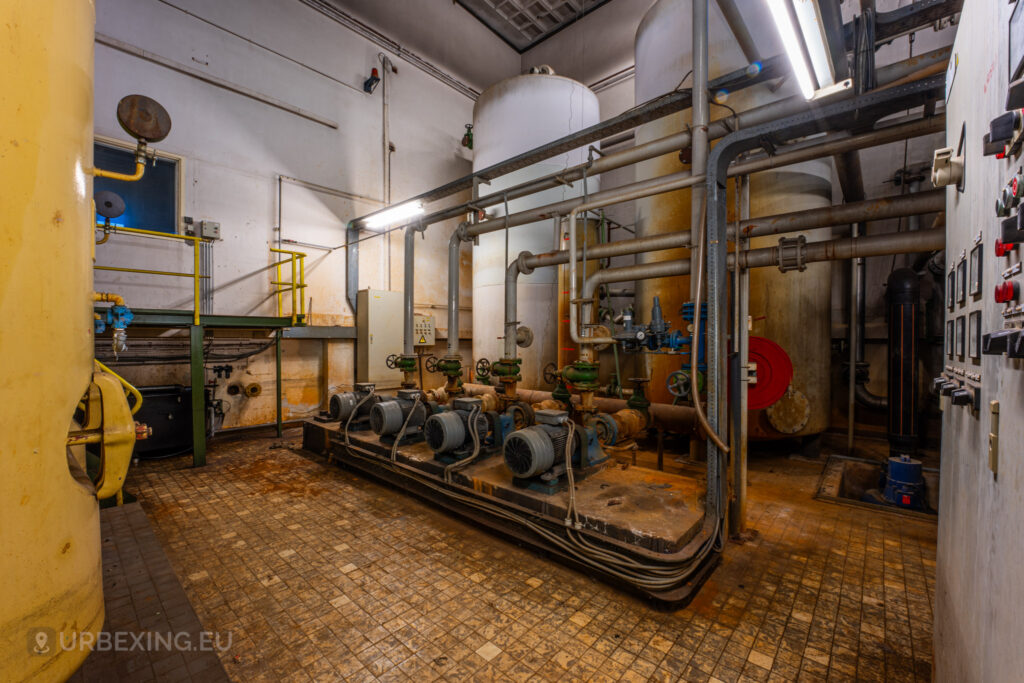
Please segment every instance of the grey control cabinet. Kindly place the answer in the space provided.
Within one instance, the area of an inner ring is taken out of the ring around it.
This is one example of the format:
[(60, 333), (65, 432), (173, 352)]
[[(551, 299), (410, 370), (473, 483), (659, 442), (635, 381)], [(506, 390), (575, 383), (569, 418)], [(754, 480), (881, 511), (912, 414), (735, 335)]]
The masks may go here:
[(391, 354), (401, 355), (403, 348), (403, 292), (366, 289), (357, 292), (357, 340), (356, 381), (376, 383), (378, 389), (399, 387), (401, 382), (401, 372), (387, 367), (386, 360)]

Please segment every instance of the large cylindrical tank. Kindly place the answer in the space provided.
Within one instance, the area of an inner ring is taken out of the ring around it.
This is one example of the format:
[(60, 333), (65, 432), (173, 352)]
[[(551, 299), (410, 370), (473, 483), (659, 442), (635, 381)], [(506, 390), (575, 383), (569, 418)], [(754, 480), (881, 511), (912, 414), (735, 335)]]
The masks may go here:
[[(481, 95), (474, 108), (474, 171), (478, 171), (536, 147), (598, 123), (600, 119), (597, 96), (579, 82), (560, 76), (542, 73), (520, 75), (497, 83)], [(523, 250), (539, 253), (552, 250), (561, 241), (554, 220), (513, 227), (509, 231), (506, 261), (506, 231), (482, 235), (473, 250), (473, 357), (494, 360), (503, 356), (505, 267)], [(542, 373), (545, 364), (556, 361), (558, 329), (557, 269), (539, 268), (529, 275), (521, 275), (518, 284), (518, 308), (520, 323), (533, 329), (534, 340), (530, 347), (520, 349), (522, 387), (543, 387)], [(540, 162), (480, 186), (480, 194), (489, 194), (585, 161), (587, 154), (586, 147)], [(576, 181), (572, 186), (562, 186), (509, 202), (508, 211), (512, 213), (582, 195), (585, 184)], [(590, 193), (597, 191), (597, 179), (588, 179), (587, 186)], [(504, 216), (504, 208), (499, 204), (497, 213)]]
[(0, 601), (0, 672), (5, 680), (65, 680), (89, 654), (88, 648), (61, 648), (60, 637), (70, 647), (74, 634), (98, 632), (104, 620), (98, 504), (92, 484), (66, 445), (71, 416), (90, 383), (93, 353), (93, 337), (91, 245), (93, 240), (91, 201), (92, 185), (94, 5), (90, 0), (71, 0), (59, 3), (13, 0), (4, 3), (4, 59), (0, 61), (0, 129), (0, 163), (3, 186), (0, 196), (0, 316), (5, 330), (0, 336), (0, 400), (4, 413), (0, 449), (4, 469), (0, 481), (0, 578), (4, 584)]
[[(808, 396), (812, 411), (804, 428), (784, 436), (819, 433), (827, 427), (829, 399), (830, 263), (809, 264), (806, 271), (785, 273), (771, 267), (752, 270), (750, 312), (753, 323), (751, 334), (766, 337), (780, 345), (794, 361), (793, 388)], [(690, 87), (692, 6), (688, 0), (659, 0), (641, 20), (635, 40), (635, 97), (638, 104), (679, 87)], [(751, 216), (822, 207), (831, 203), (831, 172), (828, 162), (815, 162), (756, 174), (751, 177)], [(691, 229), (691, 191), (685, 190), (636, 201), (636, 235), (650, 235)], [(680, 306), (691, 300), (689, 277), (674, 277), (637, 282), (636, 308), (639, 321), (646, 323), (653, 297), (659, 295), (664, 314), (676, 328), (681, 321)], [(709, 69), (710, 79), (748, 65), (716, 3), (709, 3)], [(725, 102), (737, 112), (797, 93), (795, 85), (788, 82), (775, 94), (765, 86), (756, 86), (728, 95)], [(651, 377), (650, 398), (655, 402), (673, 401), (664, 384), (667, 376), (681, 366), (677, 356), (655, 355), (646, 358)], [(637, 144), (679, 132), (689, 126), (692, 113), (688, 110), (638, 127), (636, 137)], [(679, 154), (669, 154), (637, 165), (637, 181), (688, 169)], [(763, 437), (781, 436), (761, 414), (751, 417), (750, 435)], [(688, 258), (688, 250), (679, 249), (640, 256), (641, 263)], [(770, 23), (768, 16), (753, 16), (764, 8), (743, 6), (748, 24), (755, 25), (759, 19)], [(778, 237), (753, 239), (751, 248), (776, 245)], [(711, 120), (730, 114), (728, 109), (711, 105)], [(804, 232), (810, 241), (827, 237), (829, 230)], [(735, 200), (730, 186), (728, 207), (730, 220), (734, 219)]]

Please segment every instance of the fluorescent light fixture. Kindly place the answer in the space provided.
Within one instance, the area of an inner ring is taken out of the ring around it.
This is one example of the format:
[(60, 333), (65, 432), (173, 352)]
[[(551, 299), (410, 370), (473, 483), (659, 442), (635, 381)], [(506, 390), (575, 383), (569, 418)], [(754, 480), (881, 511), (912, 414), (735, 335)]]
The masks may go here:
[(810, 100), (819, 95), (833, 92), (835, 77), (823, 24), (816, 0), (766, 0), (804, 99)]
[(411, 201), (391, 207), (383, 211), (372, 215), (364, 221), (364, 225), (367, 229), (378, 230), (385, 228), (404, 220), (424, 213), (424, 209), (420, 201)]

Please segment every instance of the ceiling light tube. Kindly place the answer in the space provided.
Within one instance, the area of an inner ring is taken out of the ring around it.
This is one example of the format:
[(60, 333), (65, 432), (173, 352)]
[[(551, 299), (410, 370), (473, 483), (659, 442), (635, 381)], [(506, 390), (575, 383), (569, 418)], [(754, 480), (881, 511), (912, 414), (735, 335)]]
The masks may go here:
[(379, 230), (404, 220), (424, 213), (424, 209), (421, 202), (417, 200), (397, 205), (372, 215), (365, 219), (364, 226), (368, 229), (375, 230)]
[(801, 37), (796, 30), (787, 0), (766, 0), (790, 62), (799, 87), (805, 99), (809, 100), (813, 98), (815, 93), (814, 81), (811, 75), (810, 67), (805, 57)]

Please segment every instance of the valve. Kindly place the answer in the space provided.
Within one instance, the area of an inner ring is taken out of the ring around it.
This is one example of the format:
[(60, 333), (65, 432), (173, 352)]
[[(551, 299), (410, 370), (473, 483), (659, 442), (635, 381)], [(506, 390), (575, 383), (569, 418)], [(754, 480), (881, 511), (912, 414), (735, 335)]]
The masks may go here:
[(424, 362), (424, 366), (427, 372), (432, 373), (438, 372), (438, 364), (439, 360), (436, 356), (432, 355), (428, 356)]
[(481, 384), (490, 385), (491, 365), (489, 360), (485, 358), (479, 358), (475, 365), (476, 381)]
[(681, 370), (677, 370), (669, 374), (666, 379), (666, 388), (670, 394), (679, 398), (688, 398), (692, 392), (692, 384), (689, 373)]
[(392, 370), (398, 368), (398, 358), (397, 354), (391, 354), (386, 357), (385, 362), (387, 368)]
[(554, 362), (550, 362), (544, 367), (542, 376), (545, 383), (553, 385), (559, 381), (560, 377), (557, 366)]

